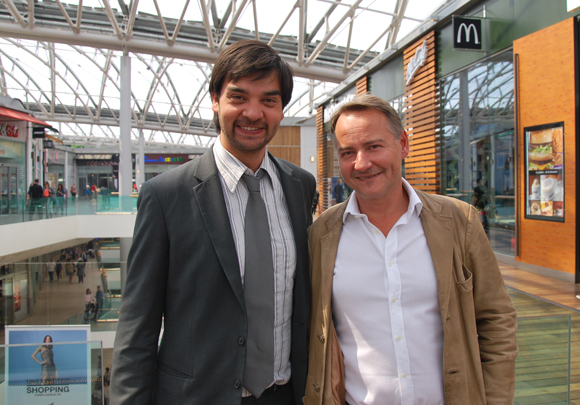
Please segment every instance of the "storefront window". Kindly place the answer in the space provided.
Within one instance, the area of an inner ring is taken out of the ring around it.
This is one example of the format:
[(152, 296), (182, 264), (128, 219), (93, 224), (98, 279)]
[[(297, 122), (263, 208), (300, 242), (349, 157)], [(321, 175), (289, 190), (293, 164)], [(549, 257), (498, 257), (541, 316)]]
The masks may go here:
[(514, 160), (515, 147), (514, 134), (514, 97), (512, 52), (508, 51), (493, 57), (464, 70), (443, 78), (440, 83), (441, 101), (442, 173), (442, 193), (465, 201), (474, 205), (478, 210), (484, 227), (494, 250), (499, 253), (514, 255), (515, 239), (515, 183)]

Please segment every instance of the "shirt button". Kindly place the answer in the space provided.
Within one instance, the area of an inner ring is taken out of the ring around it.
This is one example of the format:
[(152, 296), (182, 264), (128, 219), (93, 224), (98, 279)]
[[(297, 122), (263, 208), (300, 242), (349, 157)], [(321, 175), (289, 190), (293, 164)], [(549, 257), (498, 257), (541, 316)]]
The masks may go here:
[(319, 384), (313, 384), (314, 390), (317, 394), (318, 393), (320, 392), (320, 388)]
[(239, 389), (241, 387), (241, 383), (239, 379), (238, 381), (237, 379), (235, 380), (233, 385), (235, 389)]
[(402, 374), (402, 378), (405, 379), (407, 378), (407, 374)]
[(241, 347), (242, 346), (245, 344), (245, 338), (242, 336), (241, 335), (238, 339), (238, 343)]
[(375, 228), (375, 234), (378, 235), (379, 234), (379, 230), (376, 230)]
[(402, 340), (401, 339), (401, 336), (397, 336), (396, 339), (398, 341)]
[(392, 262), (388, 262), (388, 266), (391, 267), (392, 266)]
[(395, 299), (394, 297), (392, 300), (392, 303), (396, 303), (397, 301), (396, 297)]
[(319, 335), (318, 336), (318, 337), (321, 343), (324, 343), (325, 342), (325, 338), (323, 334)]

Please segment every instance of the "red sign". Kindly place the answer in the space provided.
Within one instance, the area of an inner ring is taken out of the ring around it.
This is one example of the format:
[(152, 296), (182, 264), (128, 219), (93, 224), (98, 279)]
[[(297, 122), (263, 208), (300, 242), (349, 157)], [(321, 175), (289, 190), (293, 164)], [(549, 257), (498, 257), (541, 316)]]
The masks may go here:
[(7, 124), (0, 124), (0, 135), (5, 137), (14, 138), (18, 138), (19, 132), (19, 131), (18, 127), (13, 125)]

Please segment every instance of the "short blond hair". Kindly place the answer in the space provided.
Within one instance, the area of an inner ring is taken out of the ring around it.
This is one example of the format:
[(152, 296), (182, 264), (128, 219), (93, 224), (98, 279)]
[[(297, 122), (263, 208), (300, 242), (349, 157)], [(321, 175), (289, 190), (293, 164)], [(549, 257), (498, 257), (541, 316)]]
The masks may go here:
[(334, 135), (337, 122), (341, 115), (348, 112), (361, 111), (372, 109), (377, 111), (385, 116), (387, 120), (387, 127), (397, 140), (399, 140), (404, 130), (403, 124), (399, 115), (396, 111), (390, 104), (379, 97), (371, 94), (365, 94), (356, 97), (351, 101), (345, 103), (338, 108), (333, 114), (331, 118), (331, 130)]

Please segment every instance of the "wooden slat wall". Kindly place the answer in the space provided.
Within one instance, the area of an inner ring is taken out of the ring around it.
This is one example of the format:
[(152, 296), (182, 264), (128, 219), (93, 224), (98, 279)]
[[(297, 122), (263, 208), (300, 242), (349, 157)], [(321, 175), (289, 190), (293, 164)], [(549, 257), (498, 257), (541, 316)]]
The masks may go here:
[(284, 159), (299, 166), (300, 166), (300, 127), (280, 127), (268, 146), (268, 151), (276, 157)]
[[(575, 274), (576, 258), (575, 244), (576, 238), (576, 161), (575, 157), (576, 139), (576, 128), (575, 117), (574, 18), (569, 19), (514, 41), (514, 54), (519, 54), (519, 95), (516, 100), (519, 117), (518, 140), (518, 172), (519, 192), (517, 196), (517, 212), (520, 226), (518, 234), (520, 250), (515, 260)], [(525, 219), (525, 194), (524, 127), (545, 124), (564, 121), (564, 160), (565, 168), (564, 223)]]
[(324, 133), (324, 120), (323, 111), (324, 107), (320, 106), (317, 110), (316, 120), (317, 136), (317, 190), (319, 194), (318, 214), (321, 214), (329, 205), (327, 192), (328, 184), (328, 167), (327, 162), (328, 150), (326, 137)]
[(367, 76), (364, 76), (364, 77), (358, 80), (356, 84), (356, 96), (359, 96), (365, 94), (369, 92), (368, 84), (368, 80)]
[(406, 86), (405, 95), (405, 107), (406, 111), (404, 123), (410, 142), (410, 152), (405, 161), (405, 179), (416, 188), (431, 193), (440, 193), (440, 133), (439, 119), (440, 115), (439, 102), (439, 87), (436, 75), (436, 66), (435, 33), (432, 31), (404, 51), (405, 78), (406, 81), (408, 63), (426, 38), (428, 46), (427, 58), (423, 66), (416, 71), (410, 84)]

